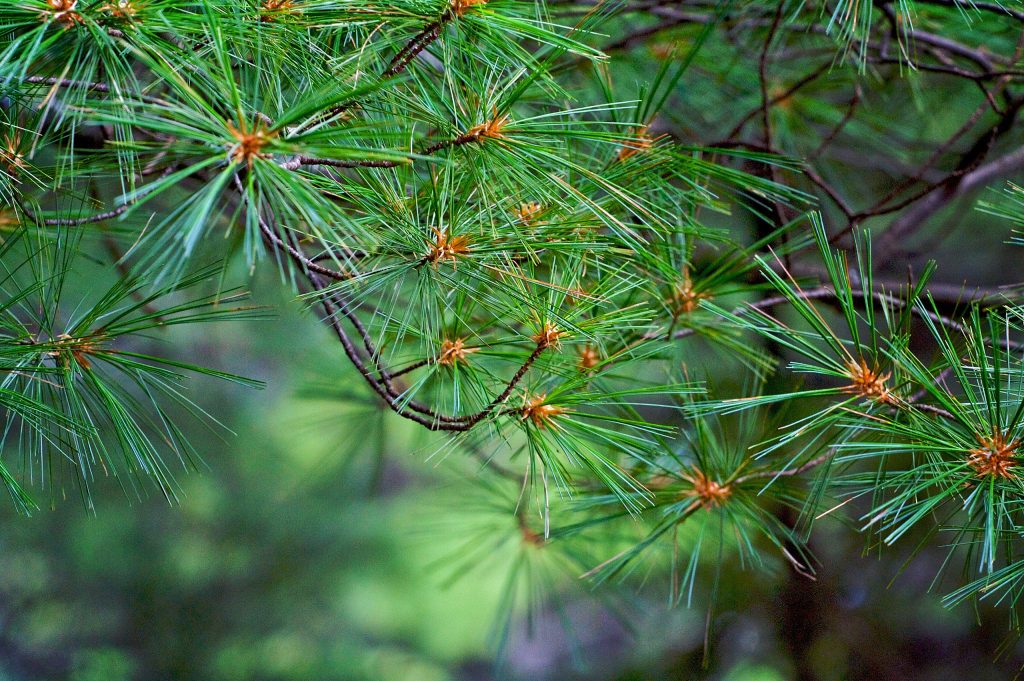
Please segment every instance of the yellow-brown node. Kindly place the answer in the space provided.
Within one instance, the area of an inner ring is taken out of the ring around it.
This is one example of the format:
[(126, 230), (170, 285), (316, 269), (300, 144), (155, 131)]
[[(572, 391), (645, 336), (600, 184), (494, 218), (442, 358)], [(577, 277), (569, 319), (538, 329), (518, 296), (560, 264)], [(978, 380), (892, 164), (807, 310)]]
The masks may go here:
[(138, 10), (133, 4), (132, 0), (116, 0), (101, 7), (101, 10), (108, 12), (115, 18), (123, 20), (132, 20), (136, 15)]
[(571, 229), (571, 234), (577, 239), (583, 241), (592, 240), (596, 235), (600, 234), (602, 228), (601, 225), (590, 223), (585, 223), (581, 224), (578, 224)]
[(457, 258), (465, 256), (470, 252), (468, 236), (464, 235), (453, 236), (446, 230), (441, 230), (432, 227), (435, 237), (435, 241), (429, 245), (429, 250), (424, 259), (436, 266), (440, 261), (448, 260), (455, 264)]
[(520, 204), (518, 208), (512, 210), (518, 221), (526, 225), (531, 225), (542, 211), (542, 205), (537, 201)]
[(677, 43), (669, 43), (661, 42), (659, 43), (655, 43), (649, 46), (649, 50), (651, 54), (661, 60), (663, 60), (674, 56), (678, 48)]
[(438, 364), (446, 366), (452, 366), (458, 363), (466, 363), (468, 355), (472, 353), (477, 352), (478, 348), (465, 347), (465, 339), (457, 338), (453, 340), (447, 338), (442, 342), (440, 354), (437, 359)]
[(618, 161), (624, 161), (641, 152), (650, 149), (655, 140), (647, 133), (648, 126), (642, 126), (636, 130), (635, 139), (630, 140), (622, 145), (617, 156)]
[(691, 279), (687, 276), (684, 280), (676, 285), (673, 290), (671, 298), (669, 302), (674, 314), (678, 316), (690, 314), (698, 308), (701, 300), (708, 299), (712, 296), (707, 292), (696, 290)]
[(589, 296), (587, 292), (582, 288), (577, 287), (566, 291), (565, 303), (568, 305), (577, 305), (588, 299)]
[(545, 428), (551, 426), (556, 418), (562, 415), (566, 412), (566, 408), (556, 405), (546, 404), (547, 394), (540, 394), (530, 399), (526, 402), (521, 410), (521, 415), (523, 419), (532, 421), (534, 425), (540, 428)]
[(464, 138), (471, 140), (480, 141), (485, 138), (496, 139), (501, 139), (505, 138), (504, 129), (510, 118), (506, 115), (498, 117), (495, 111), (495, 117), (484, 123), (476, 125), (465, 133)]
[(585, 372), (589, 371), (598, 365), (601, 361), (601, 357), (599, 351), (594, 347), (590, 345), (585, 345), (578, 351), (578, 361), (577, 366), (581, 372)]
[(769, 99), (776, 106), (784, 111), (790, 111), (793, 107), (793, 99), (792, 94), (787, 95), (787, 88), (781, 85), (775, 85), (769, 88)]
[(227, 127), (235, 141), (230, 150), (230, 156), (233, 162), (245, 163), (250, 169), (257, 158), (266, 158), (270, 155), (262, 151), (275, 135), (274, 131), (269, 131), (261, 120), (251, 125), (243, 119), (239, 123), (237, 127), (229, 122)]
[(848, 362), (846, 366), (850, 383), (843, 391), (881, 402), (891, 403), (895, 400), (886, 383), (892, 375), (888, 373), (883, 373), (874, 365), (868, 365), (865, 359), (861, 358), (856, 361)]
[(101, 338), (92, 337), (74, 338), (67, 334), (62, 334), (52, 343), (55, 347), (48, 354), (56, 359), (58, 364), (67, 369), (73, 360), (83, 370), (91, 369), (91, 362), (88, 356), (100, 350)]
[(979, 447), (968, 451), (968, 463), (978, 477), (984, 478), (993, 477), (1008, 479), (1016, 477), (1012, 469), (1016, 467), (1017, 463), (1018, 449), (1021, 443), (1019, 440), (1009, 440), (1005, 434), (996, 431), (990, 436), (977, 436)]
[(6, 173), (13, 177), (17, 175), (20, 170), (26, 167), (24, 156), (19, 150), (20, 144), (20, 137), (16, 135), (7, 135), (3, 141), (3, 146), (0, 146), (0, 165), (2, 165)]
[(293, 0), (265, 0), (260, 15), (260, 20), (264, 22), (272, 22), (277, 18), (283, 15), (287, 15), (297, 13)]
[(693, 473), (681, 476), (684, 480), (690, 483), (691, 488), (683, 492), (683, 496), (691, 498), (702, 507), (707, 510), (724, 504), (732, 494), (731, 486), (722, 484), (710, 478), (702, 471), (694, 466)]
[(466, 11), (475, 6), (480, 6), (486, 4), (487, 0), (452, 0), (450, 8), (451, 11), (454, 16), (461, 17), (466, 13)]
[(44, 21), (52, 20), (61, 23), (67, 28), (83, 22), (83, 18), (77, 9), (78, 0), (47, 0), (47, 5), (49, 9), (45, 11), (41, 15)]
[[(12, 210), (4, 208), (0, 208), (0, 232), (16, 232), (20, 229), (21, 222), (16, 213)], [(3, 238), (0, 238), (0, 243), (4, 242)]]
[(530, 337), (535, 342), (539, 348), (545, 349), (550, 348), (555, 349), (559, 348), (560, 340), (565, 334), (550, 322), (545, 322), (543, 328), (537, 333)]
[(518, 528), (524, 542), (531, 545), (539, 547), (545, 543), (545, 539), (543, 535), (532, 529), (523, 514), (520, 513), (516, 515)]

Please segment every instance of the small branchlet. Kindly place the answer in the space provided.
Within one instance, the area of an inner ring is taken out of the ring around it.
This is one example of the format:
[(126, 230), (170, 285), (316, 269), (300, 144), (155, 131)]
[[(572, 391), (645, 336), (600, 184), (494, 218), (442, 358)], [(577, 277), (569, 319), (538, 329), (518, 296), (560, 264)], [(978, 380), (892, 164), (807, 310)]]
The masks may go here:
[(458, 363), (467, 363), (467, 356), (478, 351), (478, 348), (466, 347), (464, 338), (448, 339), (446, 338), (442, 343), (440, 352), (437, 358), (437, 363), (443, 366), (453, 366)]
[(846, 392), (858, 395), (862, 397), (889, 404), (894, 404), (896, 399), (887, 386), (887, 382), (891, 377), (891, 373), (882, 373), (876, 365), (869, 365), (863, 357), (855, 361), (851, 361), (846, 364), (847, 375), (851, 383), (842, 390)]
[(455, 264), (458, 258), (466, 256), (470, 252), (469, 243), (469, 237), (465, 235), (451, 236), (450, 231), (432, 227), (435, 237), (435, 241), (429, 245), (428, 253), (422, 258), (436, 267), (441, 261), (448, 260)]
[(681, 494), (683, 498), (692, 498), (694, 503), (700, 505), (703, 509), (708, 510), (722, 505), (729, 499), (732, 493), (731, 485), (721, 483), (710, 478), (694, 465), (692, 473), (683, 475), (682, 478), (692, 486)]
[(240, 119), (237, 128), (234, 124), (228, 123), (228, 129), (235, 141), (230, 147), (229, 154), (232, 161), (238, 163), (245, 163), (250, 169), (257, 158), (268, 158), (270, 155), (261, 150), (274, 138), (275, 133), (267, 129), (265, 123), (259, 120), (250, 125), (246, 120)]
[(1007, 479), (1015, 478), (1016, 474), (1011, 470), (1017, 466), (1018, 450), (1021, 443), (1019, 440), (1011, 440), (1003, 433), (998, 430), (994, 430), (992, 436), (977, 436), (979, 447), (968, 451), (968, 464), (979, 478), (993, 477)]
[(472, 127), (466, 132), (453, 139), (442, 140), (424, 148), (421, 153), (425, 155), (429, 155), (444, 149), (460, 147), (476, 143), (482, 143), (488, 139), (500, 140), (506, 138), (504, 130), (510, 119), (507, 115), (499, 117), (495, 109), (494, 117), (490, 120)]
[(532, 421), (534, 425), (540, 428), (545, 428), (553, 426), (555, 419), (566, 413), (567, 410), (563, 407), (546, 403), (547, 393), (542, 393), (531, 398), (527, 398), (520, 412), (522, 419)]

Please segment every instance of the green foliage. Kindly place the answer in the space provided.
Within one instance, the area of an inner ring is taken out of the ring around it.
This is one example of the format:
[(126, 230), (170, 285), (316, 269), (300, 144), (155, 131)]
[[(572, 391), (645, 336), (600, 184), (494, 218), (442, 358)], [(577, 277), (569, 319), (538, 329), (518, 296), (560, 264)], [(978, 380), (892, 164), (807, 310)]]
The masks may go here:
[[(412, 0), (375, 4), (343, 0), (19, 0), (0, 7), (0, 196), (3, 200), (0, 299), (0, 476), (20, 512), (33, 511), (32, 486), (48, 491), (53, 503), (75, 485), (90, 509), (95, 478), (107, 474), (138, 496), (146, 479), (173, 502), (180, 471), (194, 467), (197, 455), (178, 421), (188, 414), (217, 423), (188, 397), (184, 376), (260, 384), (193, 361), (187, 347), (158, 355), (148, 348), (172, 327), (260, 317), (225, 280), (238, 263), (250, 273), (266, 262), (330, 330), (374, 405), (445, 436), (434, 445), (447, 463), (477, 454), (485, 466), (451, 466), (471, 487), (463, 513), (497, 521), (466, 529), (460, 561), (492, 550), (511, 554), (506, 614), (528, 601), (521, 580), (556, 581), (575, 570), (599, 584), (649, 573), (668, 578), (671, 603), (691, 602), (698, 579), (733, 559), (752, 569), (814, 572), (808, 536), (815, 519), (850, 508), (874, 547), (893, 544), (922, 524), (966, 564), (964, 583), (949, 602), (1000, 592), (1015, 604), (1024, 587), (1019, 518), (1022, 483), (1017, 471), (1024, 432), (1023, 311), (1011, 304), (942, 310), (931, 292), (931, 263), (894, 286), (878, 281), (869, 221), (895, 211), (888, 200), (856, 213), (807, 165), (827, 144), (789, 159), (774, 143), (800, 134), (800, 115), (778, 122), (769, 107), (790, 97), (768, 90), (766, 57), (783, 33), (814, 27), (828, 39), (828, 65), (910, 67), (916, 24), (963, 21), (968, 3), (834, 3), (725, 3), (695, 24), (640, 87), (623, 85), (598, 47), (601, 28), (619, 23), (603, 5), (563, 16), (544, 4), (505, 0)], [(760, 93), (761, 103), (739, 125), (762, 118), (764, 141), (699, 145), (662, 132), (673, 98), (695, 67), (714, 74), (727, 89)], [(712, 37), (736, 22), (732, 10), (747, 14), (764, 47), (757, 68), (733, 70)], [(806, 173), (849, 220), (844, 229), (829, 230), (826, 211), (795, 179)], [(918, 196), (897, 205), (954, 191), (981, 161), (966, 161)], [(313, 385), (316, 397), (354, 403), (368, 398), (347, 387)], [(810, 102), (807, 118), (843, 128), (829, 104)], [(820, 269), (814, 277), (793, 269), (792, 261), (812, 253)], [(745, 373), (718, 390), (719, 364)], [(874, 49), (880, 31), (895, 42), (894, 53)], [(971, 79), (980, 84), (1015, 74), (991, 71)], [(992, 45), (1013, 45), (999, 26)], [(736, 228), (744, 219), (756, 222), (753, 236)], [(963, 40), (988, 34), (970, 23)], [(604, 554), (579, 549), (590, 536)], [(498, 544), (481, 542), (497, 525)], [(1015, 217), (1001, 202), (989, 211)], [(1009, 94), (1005, 111), (1022, 108)]]
[[(60, 231), (54, 236), (12, 238), (2, 246), (6, 273), (1, 286), (5, 297), (0, 338), (4, 378), (5, 437), (18, 446), (22, 479), (36, 481), (57, 491), (65, 489), (68, 479), (76, 481), (87, 503), (94, 468), (121, 479), (124, 485), (134, 485), (137, 479), (151, 478), (167, 498), (175, 497), (175, 475), (161, 452), (166, 446), (184, 468), (193, 468), (194, 451), (182, 437), (173, 405), (208, 419), (181, 388), (186, 373), (208, 375), (256, 387), (257, 382), (187, 362), (155, 356), (132, 346), (132, 339), (174, 326), (259, 317), (257, 309), (232, 305), (244, 297), (239, 291), (225, 290), (215, 295), (188, 295), (189, 290), (211, 277), (211, 269), (202, 269), (170, 286), (148, 287), (130, 273), (84, 296), (69, 289), (68, 281), (78, 245), (76, 238)], [(35, 505), (6, 466), (0, 473), (19, 506), (26, 511)]]

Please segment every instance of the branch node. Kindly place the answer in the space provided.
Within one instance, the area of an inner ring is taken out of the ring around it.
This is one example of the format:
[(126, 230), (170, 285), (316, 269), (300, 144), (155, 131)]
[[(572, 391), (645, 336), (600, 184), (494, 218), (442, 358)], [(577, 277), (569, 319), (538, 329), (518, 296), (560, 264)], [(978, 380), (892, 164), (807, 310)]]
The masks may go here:
[(566, 408), (556, 405), (546, 404), (547, 394), (543, 393), (530, 398), (528, 398), (521, 410), (522, 419), (532, 421), (534, 425), (540, 428), (546, 428), (552, 426), (556, 418), (566, 413)]
[(989, 436), (977, 436), (979, 447), (968, 451), (968, 464), (980, 478), (992, 477), (1010, 479), (1017, 477), (1015, 473), (1011, 470), (1017, 466), (1018, 449), (1021, 443), (1019, 440), (1010, 440), (1008, 436), (993, 427), (993, 434)]
[(560, 339), (566, 334), (550, 322), (545, 322), (544, 327), (537, 333), (530, 337), (537, 345), (539, 349), (558, 349), (560, 345)]

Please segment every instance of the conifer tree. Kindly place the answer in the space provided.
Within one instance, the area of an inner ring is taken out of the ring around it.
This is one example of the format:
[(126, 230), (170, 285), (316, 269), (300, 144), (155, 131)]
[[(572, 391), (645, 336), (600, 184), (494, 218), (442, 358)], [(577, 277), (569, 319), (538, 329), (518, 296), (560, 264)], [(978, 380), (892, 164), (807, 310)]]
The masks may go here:
[[(878, 551), (914, 534), (948, 550), (946, 602), (998, 599), (1016, 628), (1024, 577), (1021, 501), (1024, 496), (1024, 315), (1014, 288), (951, 280), (921, 256), (936, 233), (969, 227), (974, 208), (1024, 222), (1022, 188), (1004, 181), (1024, 168), (1019, 129), (1024, 10), (1010, 2), (595, 2), (495, 0), (13, 0), (0, 4), (0, 413), (3, 419), (0, 477), (14, 507), (29, 515), (75, 492), (91, 510), (95, 479), (112, 476), (133, 496), (156, 492), (176, 501), (181, 477), (200, 457), (184, 435), (183, 418), (218, 423), (189, 397), (206, 380), (260, 383), (150, 342), (166, 329), (265, 317), (271, 312), (245, 302), (246, 277), (266, 266), (331, 333), (339, 360), (351, 365), (351, 386), (318, 386), (319, 397), (363, 400), (436, 434), (436, 454), (456, 480), (452, 497), (466, 564), (493, 548), (509, 569), (509, 615), (536, 589), (581, 577), (588, 588), (662, 575), (672, 603), (690, 603), (697, 581), (709, 584), (727, 560), (755, 570), (821, 571), (808, 544), (817, 522), (842, 517)], [(938, 83), (965, 115), (955, 128), (925, 125)], [(622, 54), (640, 48), (647, 70), (632, 73)]]

